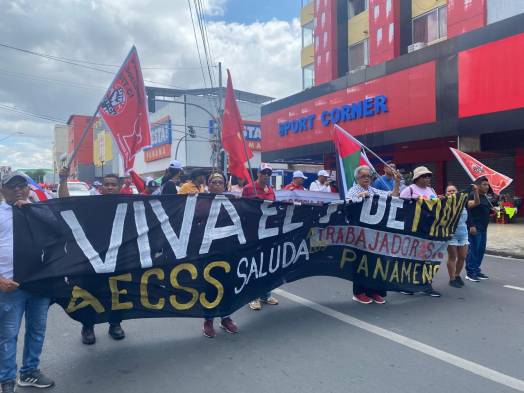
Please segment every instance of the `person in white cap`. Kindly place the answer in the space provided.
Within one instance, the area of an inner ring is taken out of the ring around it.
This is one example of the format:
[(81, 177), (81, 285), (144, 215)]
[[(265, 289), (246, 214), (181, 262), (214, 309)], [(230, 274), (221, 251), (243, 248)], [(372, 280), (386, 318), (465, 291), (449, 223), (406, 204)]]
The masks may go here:
[(311, 183), (309, 190), (311, 191), (322, 192), (332, 192), (331, 187), (328, 182), (329, 174), (326, 170), (320, 170), (317, 175), (319, 177), (315, 181)]
[(176, 181), (182, 174), (182, 165), (178, 160), (174, 160), (170, 162), (169, 166), (166, 170), (164, 175), (161, 180), (160, 193), (162, 195), (173, 195), (178, 193), (177, 184), (176, 186)]
[(303, 181), (308, 178), (302, 173), (304, 172), (301, 171), (294, 171), (293, 174), (293, 178), (291, 183), (284, 187), (284, 190), (304, 190)]
[[(50, 303), (50, 299), (27, 292), (19, 287), (18, 283), (13, 280), (13, 236), (13, 210), (29, 203), (28, 198), (30, 190), (27, 179), (23, 173), (15, 171), (6, 173), (0, 178), (0, 192), (5, 200), (0, 203), (0, 348), (0, 392), (12, 393), (15, 391), (15, 384), (30, 387), (47, 388), (54, 385), (54, 381), (43, 374), (39, 369), (40, 357), (44, 343), (48, 310)], [(17, 347), (17, 341), (24, 314), (25, 316), (25, 335), (23, 357), (18, 381), (16, 381), (17, 369), (16, 359)]]

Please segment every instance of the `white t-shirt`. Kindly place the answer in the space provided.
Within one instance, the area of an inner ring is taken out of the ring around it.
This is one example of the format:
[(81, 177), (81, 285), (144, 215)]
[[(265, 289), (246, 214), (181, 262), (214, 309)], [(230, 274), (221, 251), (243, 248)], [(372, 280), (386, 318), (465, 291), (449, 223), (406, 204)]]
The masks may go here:
[(309, 190), (311, 191), (324, 192), (331, 192), (331, 188), (327, 183), (323, 184), (320, 183), (320, 181), (316, 180), (315, 181), (311, 183)]
[(0, 276), (7, 279), (13, 279), (13, 211), (11, 206), (4, 202), (0, 203)]

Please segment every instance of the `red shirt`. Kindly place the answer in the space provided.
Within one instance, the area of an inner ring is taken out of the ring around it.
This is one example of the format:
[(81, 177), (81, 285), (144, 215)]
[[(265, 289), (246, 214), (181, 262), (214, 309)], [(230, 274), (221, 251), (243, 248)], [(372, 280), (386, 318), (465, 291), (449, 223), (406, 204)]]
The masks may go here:
[(129, 186), (124, 185), (121, 189), (120, 192), (120, 194), (133, 194), (133, 191), (131, 187)]
[(304, 189), (303, 185), (297, 185), (293, 183), (291, 183), (284, 187), (284, 190), (304, 190)]
[(273, 189), (269, 186), (261, 186), (258, 181), (255, 182), (256, 192), (252, 182), (244, 186), (242, 192), (242, 197), (251, 198), (256, 198), (266, 200), (270, 200), (274, 201), (276, 198)]

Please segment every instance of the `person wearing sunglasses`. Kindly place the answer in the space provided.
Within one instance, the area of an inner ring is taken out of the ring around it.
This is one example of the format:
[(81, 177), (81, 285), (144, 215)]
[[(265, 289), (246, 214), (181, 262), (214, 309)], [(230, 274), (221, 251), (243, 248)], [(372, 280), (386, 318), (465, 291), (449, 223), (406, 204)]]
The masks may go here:
[[(210, 175), (207, 182), (208, 189), (209, 193), (216, 194), (223, 194), (225, 191), (226, 181), (224, 176), (220, 173), (215, 172)], [(221, 318), (220, 327), (229, 333), (234, 334), (238, 332), (238, 327), (229, 315)], [(217, 335), (213, 325), (214, 319), (212, 318), (206, 318), (202, 328), (203, 333), (204, 337), (213, 338)]]
[[(249, 183), (243, 187), (242, 197), (260, 199), (273, 201), (276, 200), (274, 190), (270, 185), (270, 181), (272, 173), (272, 168), (270, 164), (266, 163), (261, 163), (257, 175), (257, 179), (254, 183)], [(270, 305), (278, 305), (279, 301), (268, 292), (262, 297), (254, 300), (249, 303), (249, 307), (254, 311), (261, 310), (263, 303)]]
[[(417, 199), (421, 198), (427, 200), (433, 200), (438, 198), (437, 194), (433, 188), (431, 187), (432, 173), (426, 166), (420, 166), (415, 168), (413, 174), (413, 184), (407, 187), (401, 192), (400, 197), (406, 199)], [(441, 294), (431, 286), (423, 292), (425, 294), (432, 297), (441, 297)], [(413, 292), (409, 291), (401, 291), (402, 294), (409, 295), (413, 295)]]
[[(363, 165), (356, 168), (354, 172), (354, 176), (356, 184), (347, 191), (346, 198), (355, 201), (361, 198), (370, 197), (374, 195), (379, 195), (386, 196), (390, 195), (398, 197), (400, 184), (400, 175), (395, 172), (395, 181), (393, 190), (389, 192), (377, 189), (371, 186), (372, 174), (371, 167)], [(386, 291), (377, 290), (364, 286), (360, 281), (358, 275), (355, 275), (353, 282), (353, 300), (363, 304), (370, 304), (374, 302), (378, 304), (382, 304), (386, 303), (385, 297), (386, 295)]]
[[(46, 324), (50, 299), (32, 294), (20, 288), (18, 283), (13, 280), (13, 207), (19, 208), (28, 203), (29, 191), (28, 180), (22, 172), (15, 171), (4, 174), (0, 181), (0, 191), (4, 199), (0, 204), (0, 348), (0, 391), (11, 393), (15, 391), (15, 385), (42, 388), (47, 388), (54, 385), (54, 381), (43, 374), (38, 368), (45, 338)], [(18, 381), (15, 381), (17, 372), (16, 357), (17, 340), (22, 320), (25, 314), (25, 335), (23, 357)]]

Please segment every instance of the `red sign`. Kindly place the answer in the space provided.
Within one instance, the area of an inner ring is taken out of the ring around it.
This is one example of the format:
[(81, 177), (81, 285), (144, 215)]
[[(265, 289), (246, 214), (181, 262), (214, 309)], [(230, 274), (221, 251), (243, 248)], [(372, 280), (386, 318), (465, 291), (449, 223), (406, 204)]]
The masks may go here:
[[(338, 91), (267, 114), (262, 117), (262, 151), (271, 151), (322, 142), (331, 140), (331, 134), (333, 127), (333, 121), (324, 126), (321, 120), (322, 113), (326, 111), (332, 112), (349, 104), (371, 101), (370, 97), (375, 97), (374, 109), (380, 109), (386, 107), (387, 111), (381, 110), (379, 114), (372, 116), (365, 116), (339, 124), (355, 136), (369, 134), (404, 127), (436, 122), (436, 109), (435, 62), (431, 61), (420, 65)], [(279, 131), (279, 124), (298, 119), (305, 119), (305, 126), (292, 131), (281, 137)], [(383, 97), (387, 97), (387, 102), (383, 101)]]
[(314, 51), (314, 64), (315, 86), (338, 78), (337, 35), (337, 1), (319, 0), (315, 2), (315, 10), (314, 12), (316, 23), (314, 31), (315, 38), (314, 39), (315, 44)]
[(465, 117), (515, 109), (524, 107), (524, 33), (513, 36), (460, 52), (458, 58), (458, 84), (459, 106), (459, 117)]
[(486, 0), (449, 0), (447, 7), (447, 35), (448, 39), (478, 28), (485, 26), (487, 17)]
[(134, 45), (114, 80), (100, 103), (99, 112), (110, 129), (122, 155), (126, 172), (133, 167), (135, 154), (150, 144), (150, 134), (148, 112), (146, 104), (144, 83), (136, 49)]
[(450, 147), (450, 149), (469, 176), (471, 180), (475, 181), (476, 180), (485, 177), (488, 181), (495, 194), (499, 195), (501, 191), (510, 185), (513, 180), (509, 177), (495, 171), (469, 155), (459, 150)]
[(169, 158), (171, 155), (171, 144), (165, 144), (157, 146), (144, 150), (144, 161), (147, 162), (155, 161), (161, 159), (165, 158)]

